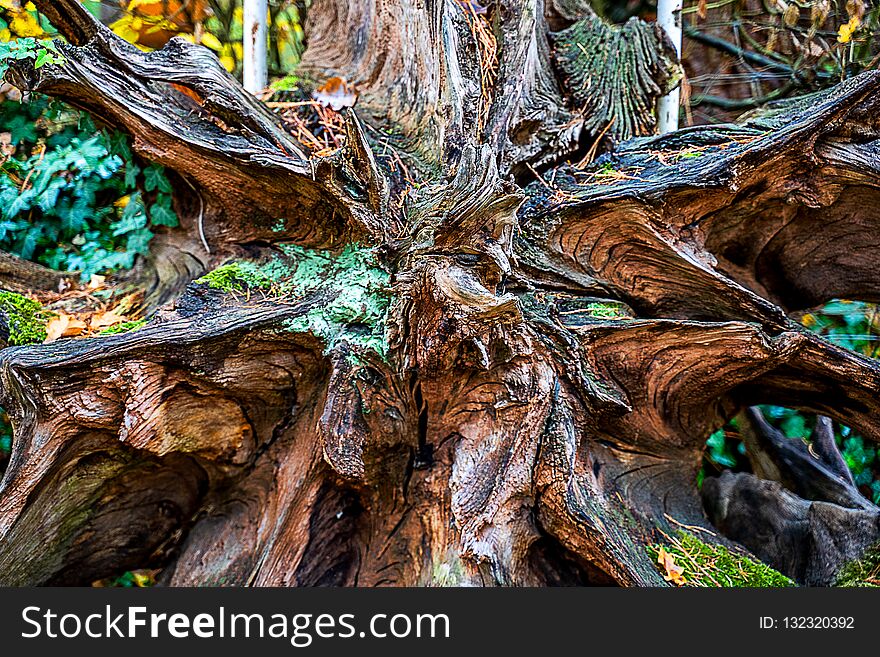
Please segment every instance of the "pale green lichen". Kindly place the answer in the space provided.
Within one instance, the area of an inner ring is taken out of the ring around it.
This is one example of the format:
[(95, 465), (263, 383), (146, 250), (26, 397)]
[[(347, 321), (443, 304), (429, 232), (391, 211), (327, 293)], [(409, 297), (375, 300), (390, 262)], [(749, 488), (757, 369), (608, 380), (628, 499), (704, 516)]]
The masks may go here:
[(283, 255), (263, 263), (242, 261), (219, 267), (197, 281), (228, 293), (244, 293), (253, 288), (281, 297), (302, 297), (319, 290), (328, 292), (331, 300), (325, 304), (315, 306), (302, 316), (288, 320), (284, 325), (285, 329), (295, 332), (308, 332), (323, 340), (328, 352), (343, 341), (357, 348), (371, 350), (383, 357), (388, 353), (385, 326), (390, 300), (388, 272), (380, 268), (372, 250), (352, 244), (338, 254), (291, 245), (280, 246)]
[(48, 314), (37, 301), (12, 292), (0, 291), (0, 310), (5, 316), (9, 331), (8, 344), (13, 345), (21, 345), (41, 343), (46, 339), (46, 326), (48, 319)]
[(669, 537), (669, 544), (647, 546), (647, 550), (660, 571), (665, 575), (664, 568), (657, 563), (661, 547), (672, 557), (676, 566), (681, 568), (682, 584), (686, 586), (703, 587), (751, 587), (772, 588), (797, 586), (792, 580), (769, 566), (743, 554), (737, 554), (724, 546), (706, 543), (689, 532), (681, 530), (675, 536)]
[(866, 587), (871, 588), (880, 587), (880, 543), (866, 550), (862, 557), (847, 564), (841, 569), (835, 580), (834, 585), (840, 587)]

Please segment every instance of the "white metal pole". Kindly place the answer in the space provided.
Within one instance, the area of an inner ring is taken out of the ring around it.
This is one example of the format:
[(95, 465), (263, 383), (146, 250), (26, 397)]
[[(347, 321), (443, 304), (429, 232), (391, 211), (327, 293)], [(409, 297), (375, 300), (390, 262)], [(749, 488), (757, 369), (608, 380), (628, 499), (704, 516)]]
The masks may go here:
[(251, 93), (255, 93), (265, 88), (268, 82), (267, 67), (268, 33), (268, 0), (244, 0), (243, 5), (243, 84), (245, 89)]
[[(677, 54), (681, 56), (682, 38), (681, 13), (682, 7), (682, 0), (658, 0), (657, 21), (667, 34), (675, 47)], [(660, 134), (677, 130), (679, 126), (680, 92), (680, 86), (678, 86), (669, 93), (658, 100), (658, 130)]]

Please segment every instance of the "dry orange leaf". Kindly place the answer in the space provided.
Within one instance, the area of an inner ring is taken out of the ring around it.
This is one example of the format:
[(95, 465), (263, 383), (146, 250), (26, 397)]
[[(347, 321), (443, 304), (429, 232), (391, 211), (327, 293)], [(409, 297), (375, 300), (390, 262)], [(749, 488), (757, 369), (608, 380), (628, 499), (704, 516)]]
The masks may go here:
[(697, 12), (698, 16), (701, 20), (705, 20), (708, 14), (707, 9), (707, 0), (699, 0)]
[(91, 330), (105, 328), (127, 321), (126, 318), (111, 311), (98, 313), (92, 315), (89, 321), (89, 326)]
[(339, 77), (332, 77), (319, 87), (312, 92), (312, 97), (320, 104), (331, 108), (336, 111), (338, 111), (345, 107), (353, 107), (357, 99), (357, 95), (352, 87), (347, 84), (345, 80)]
[(61, 313), (49, 321), (46, 328), (47, 336), (44, 342), (49, 343), (53, 342), (62, 337), (73, 337), (81, 334), (86, 330), (87, 326), (85, 322), (65, 313)]
[(673, 555), (669, 553), (661, 546), (658, 555), (658, 563), (662, 566), (666, 573), (664, 577), (666, 581), (670, 581), (678, 585), (682, 585), (687, 582), (683, 576), (684, 568), (676, 564)]

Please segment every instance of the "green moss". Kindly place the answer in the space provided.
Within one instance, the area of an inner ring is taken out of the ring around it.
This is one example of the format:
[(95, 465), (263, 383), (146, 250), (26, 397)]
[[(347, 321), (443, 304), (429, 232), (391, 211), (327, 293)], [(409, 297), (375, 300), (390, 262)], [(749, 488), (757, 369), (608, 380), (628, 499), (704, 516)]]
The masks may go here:
[(668, 537), (671, 544), (647, 546), (647, 551), (663, 574), (666, 575), (665, 569), (657, 563), (661, 547), (673, 557), (676, 565), (683, 568), (681, 575), (684, 579), (684, 585), (699, 587), (752, 587), (771, 588), (796, 586), (792, 580), (765, 564), (742, 554), (738, 554), (721, 545), (708, 544), (687, 531), (681, 531), (674, 537)]
[(352, 244), (338, 254), (291, 245), (280, 246), (283, 255), (262, 264), (244, 261), (223, 265), (196, 281), (229, 293), (243, 293), (250, 289), (259, 289), (280, 297), (302, 297), (318, 290), (329, 291), (333, 297), (330, 302), (313, 308), (304, 316), (289, 320), (284, 328), (294, 332), (309, 332), (323, 340), (328, 351), (344, 340), (353, 346), (374, 351), (384, 358), (387, 351), (385, 323), (390, 302), (389, 284), (391, 275), (380, 267), (372, 250)]
[(248, 288), (270, 289), (276, 281), (262, 270), (268, 265), (259, 265), (245, 261), (222, 265), (196, 281), (207, 285), (212, 288), (221, 290), (228, 293), (237, 292), (243, 293)]
[(586, 311), (591, 316), (600, 319), (614, 320), (619, 319), (631, 319), (631, 316), (626, 313), (619, 304), (614, 304), (598, 302), (588, 304)]
[(10, 345), (21, 345), (41, 343), (45, 340), (46, 336), (47, 313), (37, 301), (12, 292), (0, 291), (0, 310), (5, 314), (9, 332), (8, 341)]
[(100, 335), (108, 335), (119, 334), (137, 330), (144, 326), (146, 323), (146, 319), (140, 319), (142, 320), (124, 322), (110, 327), (100, 332)]
[(862, 558), (852, 561), (841, 569), (836, 578), (834, 585), (840, 587), (880, 587), (880, 543), (866, 550)]
[(582, 130), (593, 135), (604, 134), (616, 143), (635, 136), (651, 134), (655, 125), (654, 108), (656, 98), (674, 88), (681, 77), (681, 70), (676, 61), (675, 51), (658, 38), (653, 25), (633, 18), (619, 26), (611, 25), (597, 16), (590, 16), (553, 35), (555, 61), (562, 75), (562, 83), (572, 102), (586, 118)]

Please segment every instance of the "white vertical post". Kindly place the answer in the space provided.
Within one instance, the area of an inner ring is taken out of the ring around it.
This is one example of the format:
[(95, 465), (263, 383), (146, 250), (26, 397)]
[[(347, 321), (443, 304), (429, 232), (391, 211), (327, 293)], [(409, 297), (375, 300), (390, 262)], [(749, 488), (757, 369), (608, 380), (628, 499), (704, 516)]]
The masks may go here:
[(268, 0), (244, 0), (243, 5), (243, 86), (248, 92), (255, 93), (265, 88), (268, 82), (267, 67), (268, 33), (267, 17), (268, 11)]
[[(658, 23), (668, 35), (680, 58), (682, 45), (682, 27), (681, 20), (682, 0), (658, 0), (657, 19)], [(657, 111), (658, 115), (658, 130), (660, 134), (677, 130), (679, 126), (680, 92), (680, 85), (667, 94), (659, 98)]]

